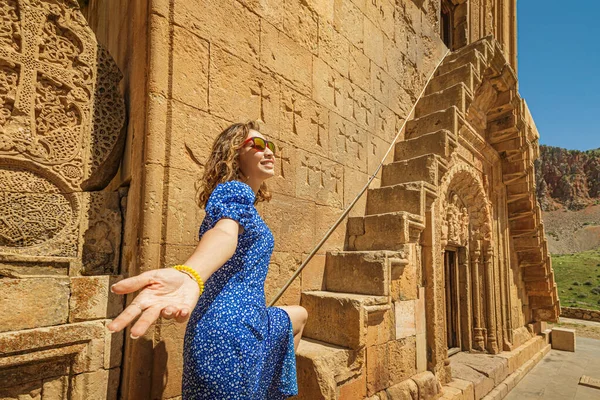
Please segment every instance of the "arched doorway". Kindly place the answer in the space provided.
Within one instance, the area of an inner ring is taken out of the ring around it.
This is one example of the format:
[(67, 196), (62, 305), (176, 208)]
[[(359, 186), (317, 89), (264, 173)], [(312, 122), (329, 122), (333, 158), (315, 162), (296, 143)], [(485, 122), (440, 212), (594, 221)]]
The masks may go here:
[(493, 256), (491, 242), (491, 225), (489, 207), (484, 188), (477, 171), (463, 164), (458, 164), (448, 172), (441, 188), (440, 207), (443, 211), (440, 223), (440, 251), (443, 264), (443, 279), (445, 306), (446, 339), (449, 356), (459, 351), (487, 351), (493, 354), (497, 353), (495, 302), (492, 291), (493, 284), (492, 280)]

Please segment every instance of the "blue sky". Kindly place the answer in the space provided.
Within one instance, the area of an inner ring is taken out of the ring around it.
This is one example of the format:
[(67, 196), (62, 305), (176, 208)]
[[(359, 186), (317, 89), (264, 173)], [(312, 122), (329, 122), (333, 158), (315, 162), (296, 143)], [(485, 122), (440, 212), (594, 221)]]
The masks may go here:
[(528, 104), (540, 134), (540, 143), (569, 149), (586, 150), (600, 148), (600, 1), (589, 0), (571, 3), (554, 0), (518, 0), (517, 5), (519, 91)]

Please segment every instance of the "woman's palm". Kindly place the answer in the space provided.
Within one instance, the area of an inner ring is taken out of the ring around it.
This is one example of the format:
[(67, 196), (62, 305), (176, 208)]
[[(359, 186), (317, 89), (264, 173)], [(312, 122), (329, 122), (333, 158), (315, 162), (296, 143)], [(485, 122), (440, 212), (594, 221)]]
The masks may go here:
[(161, 316), (165, 318), (174, 318), (179, 322), (185, 322), (198, 299), (199, 291), (198, 284), (188, 275), (171, 268), (167, 268), (145, 272), (137, 276), (125, 279), (113, 285), (111, 289), (114, 293), (121, 294), (131, 293), (142, 289), (129, 306), (107, 326), (111, 331), (118, 332), (127, 326), (136, 318), (142, 314), (131, 330), (132, 337), (142, 336), (153, 322)]

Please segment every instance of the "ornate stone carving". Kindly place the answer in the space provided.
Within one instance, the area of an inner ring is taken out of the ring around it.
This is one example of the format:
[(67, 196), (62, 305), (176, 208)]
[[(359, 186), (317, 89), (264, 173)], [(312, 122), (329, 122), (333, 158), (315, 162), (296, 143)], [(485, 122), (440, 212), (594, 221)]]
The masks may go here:
[(456, 193), (452, 193), (451, 198), (445, 205), (446, 214), (442, 224), (442, 240), (447, 243), (459, 246), (466, 246), (469, 236), (469, 216), (466, 208)]
[(82, 192), (100, 189), (106, 186), (118, 168), (124, 138), (123, 129), (125, 118), (124, 104), (118, 89), (121, 74), (107, 52), (100, 47), (74, 1), (36, 0), (6, 0), (0, 3), (0, 205), (5, 212), (0, 225), (0, 258), (16, 260), (47, 256), (81, 260), (80, 236), (90, 236), (81, 232), (82, 223), (87, 226), (89, 217)]

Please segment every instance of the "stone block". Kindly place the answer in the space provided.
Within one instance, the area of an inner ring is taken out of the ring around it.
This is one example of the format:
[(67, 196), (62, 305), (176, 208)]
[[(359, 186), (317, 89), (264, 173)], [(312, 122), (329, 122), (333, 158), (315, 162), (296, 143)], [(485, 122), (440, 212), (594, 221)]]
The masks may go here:
[(383, 31), (373, 23), (368, 18), (364, 18), (364, 49), (365, 55), (380, 67), (385, 67), (385, 60)]
[[(393, 161), (393, 151), (391, 151), (384, 160), (387, 151), (390, 147), (390, 143), (373, 134), (372, 135), (373, 128), (368, 128), (367, 151), (367, 174), (372, 175), (379, 166), (379, 164), (383, 162), (384, 164)], [(374, 115), (369, 114), (369, 123), (374, 122)], [(381, 169), (377, 174), (381, 178)], [(373, 185), (372, 189), (376, 189)]]
[(364, 15), (358, 7), (353, 2), (344, 0), (335, 0), (334, 7), (334, 25), (335, 29), (348, 39), (352, 44), (362, 50), (364, 38), (363, 34), (364, 30)]
[(416, 338), (416, 371), (419, 373), (423, 372), (427, 370), (427, 339), (425, 333), (417, 333)]
[(277, 74), (282, 80), (298, 91), (306, 95), (310, 95), (312, 83), (312, 56), (309, 51), (271, 25), (262, 23), (261, 36), (261, 63), (269, 69)]
[(34, 381), (23, 384), (7, 387), (0, 387), (0, 398), (8, 400), (42, 400), (42, 385), (40, 381)]
[(419, 400), (425, 400), (432, 399), (437, 397), (441, 390), (441, 386), (435, 375), (431, 371), (427, 371), (422, 373), (417, 374), (411, 377), (412, 379), (417, 385), (419, 389)]
[[(325, 270), (326, 256), (324, 255), (316, 254), (308, 263), (303, 270), (301, 274), (302, 284), (302, 291), (317, 290), (324, 290), (325, 288), (324, 280)], [(307, 257), (303, 256), (303, 261)]]
[[(328, 127), (329, 121), (329, 111), (314, 100), (282, 85), (281, 92), (281, 99), (279, 121), (279, 136), (281, 148), (284, 142), (293, 145), (293, 150), (289, 151), (285, 153), (282, 148), (281, 157), (281, 163), (284, 157), (290, 158), (290, 152), (297, 152), (296, 148), (321, 156), (327, 156), (329, 152)], [(299, 157), (294, 157), (290, 161), (296, 163), (293, 168), (299, 168), (303, 165), (300, 164)]]
[(211, 47), (209, 91), (209, 106), (212, 114), (230, 121), (244, 121), (248, 119), (257, 119), (262, 121), (261, 127), (266, 136), (277, 129), (279, 110), (279, 84), (274, 78), (236, 57), (215, 46)]
[(186, 30), (174, 25), (172, 52), (172, 97), (184, 103), (199, 109), (208, 110), (208, 81), (209, 59), (209, 44), (206, 40), (202, 39)]
[[(282, 31), (294, 41), (302, 46), (312, 53), (317, 55), (318, 39), (318, 17), (308, 2), (300, 1), (286, 1), (282, 16)], [(323, 4), (323, 11), (327, 12), (327, 4)]]
[(60, 400), (68, 398), (68, 392), (69, 384), (67, 376), (62, 376), (45, 380), (43, 384), (43, 400)]
[[(206, 144), (211, 143), (217, 135), (230, 125), (229, 121), (202, 111), (178, 101), (172, 101), (172, 125), (170, 140), (170, 159), (156, 162), (172, 167), (178, 170), (185, 170), (198, 175), (211, 152), (211, 147)], [(272, 125), (267, 124), (263, 127), (261, 123), (261, 133), (270, 136)], [(166, 107), (157, 110), (153, 115), (154, 119), (159, 112), (166, 112)], [(159, 134), (166, 135), (166, 127)], [(194, 185), (186, 185), (193, 189), (195, 189)], [(153, 143), (162, 141), (153, 139)], [(161, 150), (164, 156), (165, 149)], [(196, 196), (191, 196), (193, 201)], [(151, 98), (150, 103), (155, 100)]]
[(10, 279), (6, 278), (0, 280), (0, 319), (0, 332), (63, 324), (67, 322), (69, 310), (69, 278), (65, 277), (53, 278), (17, 279)]
[(552, 329), (551, 336), (551, 341), (552, 349), (568, 351), (573, 352), (576, 350), (576, 330), (572, 329), (562, 328), (556, 328), (556, 327)]
[(388, 268), (384, 253), (376, 252), (328, 252), (325, 273), (326, 289), (330, 291), (363, 294), (369, 294), (381, 296), (387, 295), (389, 286), (388, 278)]
[[(103, 351), (104, 358), (103, 369), (109, 369), (117, 367), (121, 365), (123, 353), (124, 331), (119, 332), (115, 333), (106, 332), (104, 338), (104, 353)], [(104, 325), (107, 325), (111, 320), (106, 320)]]
[[(380, 296), (371, 296), (321, 291), (303, 292), (300, 304), (307, 309), (310, 316), (303, 333), (306, 337), (354, 349), (365, 345), (367, 329), (365, 307), (383, 305), (386, 297)], [(341, 326), (345, 329), (331, 329), (332, 326)]]
[(338, 162), (362, 172), (367, 172), (367, 132), (359, 127), (355, 124), (337, 114), (332, 112), (330, 113), (329, 130), (330, 158)]
[(356, 400), (362, 400), (366, 397), (367, 393), (366, 382), (366, 373), (361, 373), (358, 378), (354, 379), (347, 383), (346, 383), (339, 388), (339, 399)]
[(316, 224), (316, 208), (314, 202), (303, 200), (281, 194), (276, 196), (269, 202), (265, 204), (261, 204), (260, 212), (275, 237), (278, 238), (278, 251), (282, 252), (307, 253), (311, 251), (316, 241), (314, 227)]
[(416, 337), (409, 337), (401, 340), (393, 340), (387, 343), (387, 351), (389, 359), (388, 367), (389, 375), (389, 381), (388, 386), (390, 386), (403, 381), (412, 376), (417, 372), (416, 368), (417, 364), (416, 360), (417, 356), (416, 341)]
[[(316, 236), (320, 241), (339, 218), (342, 213), (342, 211), (336, 207), (316, 205), (316, 215), (318, 215), (315, 232)], [(347, 219), (343, 219), (324, 244), (322, 247), (332, 251), (343, 251), (345, 238)]]
[[(295, 272), (301, 263), (301, 258), (299, 254), (288, 252), (284, 252), (274, 251), (271, 257), (268, 273), (265, 282), (265, 296), (268, 303), (275, 297), (282, 287), (286, 284), (288, 280)], [(290, 286), (278, 301), (277, 305), (295, 305), (300, 303), (301, 285), (300, 280), (296, 279)]]
[(123, 297), (113, 294), (110, 290), (111, 285), (122, 279), (122, 276), (105, 276), (94, 276), (74, 277), (70, 278), (71, 282), (71, 289), (69, 322), (78, 322), (88, 320), (110, 318), (116, 317), (123, 309)]
[(313, 57), (312, 95), (314, 100), (328, 109), (342, 115), (344, 109), (345, 95), (345, 88), (348, 83), (342, 75), (331, 67), (324, 61), (317, 57)]
[[(366, 346), (372, 346), (385, 343), (395, 339), (395, 334), (393, 314), (390, 309), (371, 310), (367, 307), (367, 323)], [(373, 307), (377, 309), (377, 306)]]
[(416, 335), (415, 306), (415, 301), (411, 300), (406, 301), (398, 301), (394, 303), (396, 326), (396, 338), (400, 339)]
[(348, 76), (349, 70), (349, 52), (350, 44), (347, 39), (334, 28), (332, 24), (320, 19), (319, 22), (319, 43), (318, 47), (319, 53), (318, 52), (319, 58), (323, 60), (339, 73), (343, 76)]
[(326, 206), (340, 210), (343, 205), (343, 166), (324, 157), (312, 154), (303, 150), (297, 149), (299, 166), (297, 166), (296, 183), (296, 197), (300, 199), (313, 201), (318, 205)]
[[(174, 1), (173, 12), (175, 25), (184, 27), (201, 38), (208, 40), (240, 58), (256, 65), (258, 60), (260, 37), (259, 39), (260, 26), (259, 17), (251, 12), (238, 1), (201, 0), (194, 2), (182, 0)], [(237, 27), (231, 30), (233, 26)]]
[(98, 399), (113, 400), (117, 400), (117, 391), (119, 386), (120, 372), (119, 368), (109, 370), (101, 369), (97, 371), (75, 375), (72, 382), (71, 399), (76, 400)]
[(386, 389), (387, 397), (390, 400), (419, 400), (419, 389), (416, 383), (411, 379), (407, 379)]
[(545, 321), (536, 321), (533, 325), (533, 330), (534, 334), (539, 334), (543, 332), (547, 329), (547, 322)]
[(348, 76), (351, 82), (367, 92), (371, 92), (371, 81), (370, 60), (362, 51), (354, 46), (350, 45), (348, 57), (349, 63)]
[(447, 385), (447, 386), (455, 388), (462, 392), (462, 399), (467, 400), (474, 400), (474, 388), (473, 383), (465, 380), (457, 379), (452, 379)]

